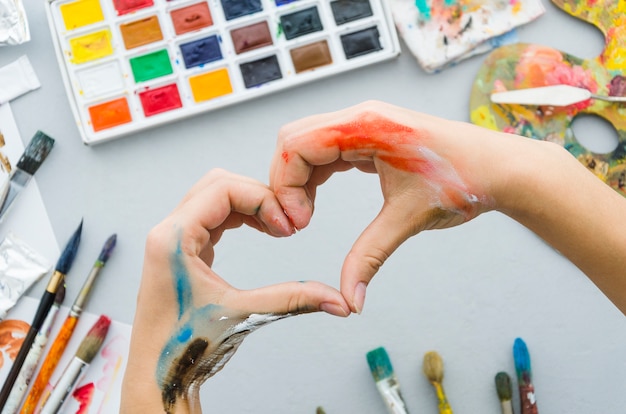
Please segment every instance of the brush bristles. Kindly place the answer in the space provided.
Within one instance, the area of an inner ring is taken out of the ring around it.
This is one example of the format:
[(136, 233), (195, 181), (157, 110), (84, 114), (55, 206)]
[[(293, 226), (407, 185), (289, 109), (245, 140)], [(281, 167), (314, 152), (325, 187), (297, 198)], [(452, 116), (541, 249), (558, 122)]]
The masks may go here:
[(31, 140), (20, 159), (18, 160), (17, 167), (26, 172), (32, 175), (34, 175), (37, 170), (41, 165), (53, 147), (54, 141), (55, 140), (38, 130)]
[(510, 401), (512, 398), (512, 385), (510, 377), (506, 372), (500, 372), (496, 374), (495, 379), (497, 393), (500, 401)]
[(98, 259), (98, 261), (102, 263), (102, 264), (106, 263), (110, 256), (116, 244), (116, 234), (113, 234), (113, 235), (109, 237), (105, 243)]
[(525, 342), (520, 338), (516, 338), (513, 349), (513, 353), (516, 371), (520, 385), (524, 385), (530, 381), (531, 375), (531, 366), (529, 352)]
[(316, 414), (326, 414), (326, 413), (322, 407), (320, 406), (321, 407), (317, 407), (316, 412)]
[(80, 224), (68, 242), (60, 258), (59, 259), (55, 268), (56, 271), (64, 275), (68, 273), (71, 266), (76, 256), (81, 237), (83, 221), (81, 220)]
[(423, 372), (430, 382), (434, 382), (441, 383), (443, 380), (444, 372), (443, 365), (443, 361), (441, 357), (438, 353), (434, 351), (430, 351), (425, 354), (423, 360)]
[(111, 322), (110, 318), (105, 315), (101, 315), (81, 343), (75, 356), (87, 363), (90, 363), (98, 352), (108, 332)]
[(390, 360), (388, 355), (386, 351), (382, 346), (367, 353), (367, 359), (370, 370), (375, 381), (377, 382), (386, 378), (393, 376), (393, 368)]

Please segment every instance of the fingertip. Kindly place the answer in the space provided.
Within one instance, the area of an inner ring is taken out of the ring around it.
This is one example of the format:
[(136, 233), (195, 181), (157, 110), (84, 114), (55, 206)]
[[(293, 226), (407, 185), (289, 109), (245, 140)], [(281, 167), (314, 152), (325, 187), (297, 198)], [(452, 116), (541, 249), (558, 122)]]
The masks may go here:
[(289, 188), (283, 188), (276, 191), (276, 196), (283, 209), (284, 213), (288, 218), (295, 229), (299, 230), (304, 228), (309, 224), (313, 210), (313, 203), (303, 188), (297, 188), (291, 187)]
[(361, 314), (363, 309), (365, 300), (367, 287), (369, 283), (377, 271), (373, 267), (368, 265), (364, 266), (367, 262), (365, 257), (358, 254), (353, 250), (347, 256), (342, 269), (341, 278), (341, 285), (340, 290), (344, 298), (349, 305), (352, 312), (357, 314)]
[(354, 312), (360, 315), (362, 311), (364, 304), (366, 293), (367, 284), (361, 281), (355, 286), (354, 291), (351, 302), (352, 304), (352, 308)]
[(351, 314), (351, 310), (346, 306), (342, 306), (342, 305), (330, 302), (324, 302), (319, 305), (319, 310), (332, 315), (342, 317), (346, 317)]

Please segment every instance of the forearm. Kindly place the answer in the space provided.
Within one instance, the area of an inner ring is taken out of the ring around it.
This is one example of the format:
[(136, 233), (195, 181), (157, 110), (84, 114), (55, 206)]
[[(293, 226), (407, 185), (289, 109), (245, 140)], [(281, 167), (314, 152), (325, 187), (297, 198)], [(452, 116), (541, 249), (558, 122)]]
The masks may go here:
[(626, 199), (596, 177), (568, 152), (561, 147), (550, 143), (515, 137), (506, 137), (515, 141), (508, 150), (513, 154), (500, 160), (502, 172), (498, 185), (493, 187), (498, 210), (519, 222), (537, 234), (581, 269), (620, 310), (626, 314), (626, 217)]

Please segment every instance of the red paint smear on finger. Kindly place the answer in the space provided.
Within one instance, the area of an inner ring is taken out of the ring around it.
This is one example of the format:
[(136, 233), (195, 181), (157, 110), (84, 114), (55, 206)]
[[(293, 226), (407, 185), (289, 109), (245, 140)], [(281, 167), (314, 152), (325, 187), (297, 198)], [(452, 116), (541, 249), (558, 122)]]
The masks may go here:
[(423, 173), (429, 169), (430, 163), (420, 155), (418, 151), (419, 145), (425, 136), (424, 131), (419, 131), (405, 125), (397, 123), (381, 117), (366, 114), (359, 120), (340, 125), (333, 126), (321, 131), (318, 135), (329, 137), (321, 143), (328, 147), (337, 146), (341, 152), (348, 151), (355, 151), (365, 156), (372, 156), (376, 154), (379, 158), (395, 168), (408, 172)]
[[(420, 156), (417, 150), (427, 136), (426, 131), (415, 129), (403, 124), (397, 123), (375, 113), (364, 113), (359, 118), (343, 124), (339, 124), (313, 130), (303, 134), (302, 138), (316, 145), (328, 148), (336, 147), (341, 152), (353, 151), (365, 157), (377, 156), (382, 160), (398, 169), (411, 172), (423, 172), (425, 161)], [(288, 148), (280, 154), (285, 164), (289, 163), (292, 159), (292, 151)]]
[(79, 403), (79, 408), (76, 414), (87, 414), (92, 401), (95, 390), (95, 386), (94, 383), (88, 383), (78, 388), (74, 391), (72, 395), (75, 400)]

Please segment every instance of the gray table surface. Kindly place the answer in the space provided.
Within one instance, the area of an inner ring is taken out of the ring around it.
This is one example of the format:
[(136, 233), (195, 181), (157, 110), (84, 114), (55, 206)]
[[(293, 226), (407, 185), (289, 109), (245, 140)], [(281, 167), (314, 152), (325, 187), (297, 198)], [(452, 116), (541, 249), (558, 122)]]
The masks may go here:
[[(500, 409), (492, 379), (500, 369), (515, 375), (511, 349), (514, 337), (524, 337), (530, 349), (539, 409), (544, 413), (622, 413), (626, 404), (626, 319), (579, 270), (521, 225), (497, 213), (489, 213), (459, 228), (425, 233), (408, 241), (389, 259), (370, 286), (363, 315), (342, 319), (316, 313), (279, 322), (252, 334), (226, 368), (202, 388), (204, 412), (263, 413), (312, 413), (319, 404), (329, 413), (382, 413), (385, 409), (372, 380), (364, 354), (382, 344), (389, 352), (411, 412), (432, 413), (437, 411), (433, 390), (420, 371), (424, 352), (435, 349), (444, 357), (446, 370), (445, 388), (456, 413), (498, 413)], [(277, 131), (285, 123), (307, 115), (343, 108), (367, 99), (377, 99), (451, 119), (467, 121), (470, 85), (484, 57), (478, 56), (436, 75), (425, 74), (403, 44), (399, 58), (93, 147), (82, 144), (70, 110), (51, 41), (43, 1), (27, 1), (26, 6), (33, 39), (24, 45), (0, 48), (0, 67), (25, 54), (31, 59), (43, 87), (12, 102), (12, 109), (24, 141), (39, 128), (57, 139), (57, 146), (36, 178), (58, 242), (63, 245), (82, 216), (85, 221), (81, 250), (68, 281), (68, 297), (75, 296), (104, 240), (112, 233), (118, 233), (118, 246), (89, 303), (87, 311), (107, 314), (121, 322), (132, 323), (141, 272), (145, 234), (169, 212), (195, 181), (211, 168), (219, 167), (266, 182)], [(273, 240), (246, 229), (227, 233), (218, 247), (214, 268), (236, 287), (251, 288), (289, 280), (317, 279), (338, 287), (340, 266), (353, 241), (382, 205), (376, 177), (351, 172), (335, 177), (319, 191), (316, 214), (309, 228), (288, 239)], [(600, 32), (546, 2), (547, 14), (519, 31), (521, 41), (547, 45), (586, 58), (598, 55), (604, 43)], [(28, 295), (39, 297), (45, 285), (41, 281)]]

